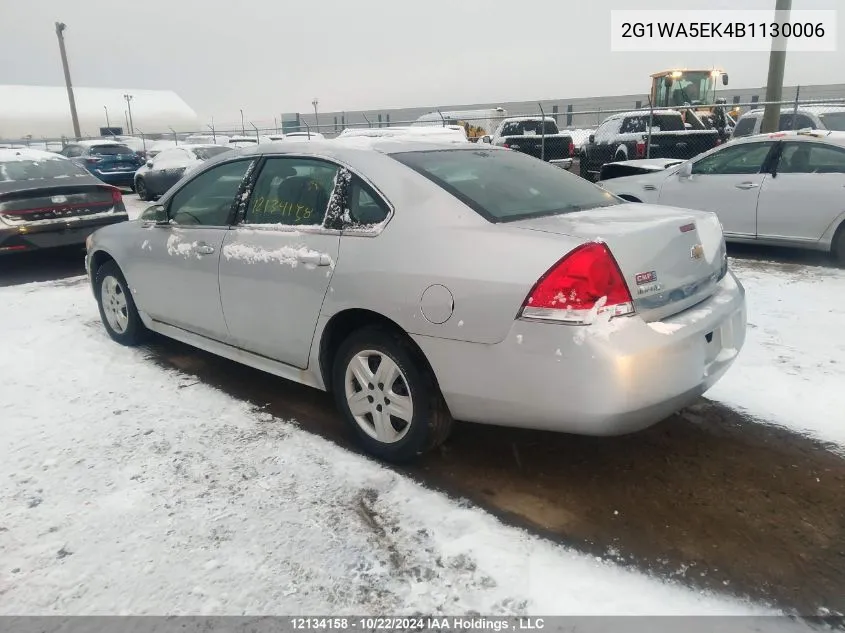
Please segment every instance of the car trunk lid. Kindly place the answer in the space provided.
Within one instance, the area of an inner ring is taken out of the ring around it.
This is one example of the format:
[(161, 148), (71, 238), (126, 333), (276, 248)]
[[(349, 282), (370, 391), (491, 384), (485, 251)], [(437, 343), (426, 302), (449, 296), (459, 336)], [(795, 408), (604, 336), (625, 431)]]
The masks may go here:
[(112, 212), (117, 213), (126, 212), (120, 192), (115, 188), (105, 185), (66, 185), (14, 191), (0, 195), (0, 219), (14, 226), (26, 224), (83, 219), (88, 216)]
[(646, 320), (660, 320), (686, 309), (704, 300), (714, 292), (718, 283), (727, 271), (726, 249), (720, 223), (715, 214), (642, 204), (622, 204), (588, 210), (511, 222), (509, 226), (520, 229), (553, 233), (606, 243), (619, 265), (632, 296), (636, 310)]

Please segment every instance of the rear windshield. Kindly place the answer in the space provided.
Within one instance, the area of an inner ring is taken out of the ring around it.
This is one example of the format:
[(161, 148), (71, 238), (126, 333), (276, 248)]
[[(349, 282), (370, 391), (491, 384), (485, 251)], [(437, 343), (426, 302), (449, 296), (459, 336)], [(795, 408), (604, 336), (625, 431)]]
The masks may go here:
[(822, 114), (819, 117), (826, 130), (841, 131), (845, 131), (845, 112), (837, 112)]
[(502, 129), (501, 136), (541, 135), (545, 134), (549, 135), (558, 134), (558, 129), (554, 121), (545, 121), (544, 124), (539, 120), (519, 120), (504, 123)]
[(97, 145), (91, 147), (90, 152), (93, 155), (100, 155), (104, 156), (133, 154), (134, 152), (128, 146), (122, 145)]
[(35, 180), (37, 179), (62, 178), (87, 175), (87, 172), (78, 167), (72, 161), (61, 159), (46, 159), (41, 161), (25, 160), (17, 160), (0, 162), (0, 182)]
[(214, 156), (227, 152), (232, 151), (230, 148), (224, 147), (219, 147), (196, 148), (192, 150), (196, 157), (201, 160), (207, 160)]
[(583, 210), (620, 204), (616, 197), (600, 188), (560, 168), (518, 152), (488, 149), (484, 150), (442, 150), (411, 152), (392, 154), (393, 158), (420, 173), (459, 199), (491, 222), (503, 222)]

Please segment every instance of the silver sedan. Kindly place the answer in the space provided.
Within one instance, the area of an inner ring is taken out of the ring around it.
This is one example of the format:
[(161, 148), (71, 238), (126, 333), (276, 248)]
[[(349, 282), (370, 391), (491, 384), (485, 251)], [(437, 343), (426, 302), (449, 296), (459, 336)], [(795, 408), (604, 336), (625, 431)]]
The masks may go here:
[(138, 220), (102, 229), (89, 238), (86, 265), (106, 331), (118, 343), (136, 345), (151, 330), (236, 361), (332, 393), (341, 412), (368, 452), (388, 460), (410, 459), (444, 440), (454, 419), (593, 435), (617, 435), (648, 427), (695, 400), (727, 371), (744, 343), (746, 320), (744, 289), (728, 269), (721, 226), (715, 214), (624, 202), (582, 179), (536, 159), (502, 148), (392, 140), (376, 140), (370, 148), (349, 147), (340, 141), (262, 145), (211, 159), (173, 188)]

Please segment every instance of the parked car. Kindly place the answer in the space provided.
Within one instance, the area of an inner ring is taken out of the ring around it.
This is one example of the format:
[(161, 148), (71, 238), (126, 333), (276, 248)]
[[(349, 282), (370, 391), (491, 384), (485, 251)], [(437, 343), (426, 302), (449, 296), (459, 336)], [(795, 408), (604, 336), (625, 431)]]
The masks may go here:
[[(692, 129), (687, 127), (680, 112), (673, 110), (639, 110), (613, 115), (604, 120), (583, 146), (579, 155), (579, 173), (584, 179), (595, 180), (599, 176), (602, 166), (607, 163), (646, 158), (668, 158), (686, 160), (717, 146), (722, 142), (720, 131), (715, 129)], [(649, 135), (649, 123), (651, 123), (651, 135)], [(650, 138), (650, 152), (647, 146)]]
[(355, 144), (361, 139), (371, 139), (375, 140), (387, 138), (424, 141), (432, 141), (442, 143), (469, 143), (464, 127), (459, 125), (449, 125), (444, 127), (426, 126), (396, 126), (380, 128), (348, 128), (343, 130), (335, 140), (340, 141), (346, 141), (350, 139), (356, 139)]
[(81, 246), (91, 232), (100, 227), (127, 220), (127, 215), (120, 190), (104, 183), (73, 162), (55, 153), (28, 149), (0, 149), (0, 254), (11, 253), (77, 244)]
[(813, 131), (794, 134), (780, 133), (736, 139), (699, 157), (666, 170), (646, 175), (617, 178), (600, 183), (607, 190), (629, 201), (680, 206), (714, 212), (720, 217), (727, 241), (790, 246), (831, 252), (845, 265), (845, 132)]
[(78, 141), (68, 144), (59, 154), (71, 159), (74, 163), (85, 168), (93, 175), (105, 183), (120, 187), (134, 187), (134, 173), (143, 163), (143, 158), (139, 157), (131, 148), (124, 144), (113, 141), (99, 139), (93, 140)]
[(560, 132), (553, 117), (544, 117), (525, 116), (523, 117), (512, 117), (503, 119), (491, 138), (482, 137), (482, 142), (487, 142), (493, 145), (511, 149), (549, 162), (565, 169), (569, 169), (572, 165), (574, 153), (574, 144), (571, 134), (564, 132)]
[(170, 190), (137, 221), (99, 230), (88, 241), (86, 266), (107, 334), (120, 344), (138, 344), (149, 329), (225, 357), (334, 394), (337, 406), (368, 452), (386, 459), (408, 460), (445, 439), (453, 419), (597, 435), (622, 434), (649, 426), (695, 400), (728, 370), (744, 342), (746, 317), (743, 287), (728, 269), (723, 236), (715, 214), (627, 203), (568, 172), (519, 153), (470, 143), (441, 145), (385, 139), (367, 151), (330, 141), (298, 145), (268, 144), (212, 158)]
[(164, 150), (158, 154), (135, 172), (134, 187), (141, 200), (147, 201), (155, 199), (164, 193), (178, 181), (189, 170), (209, 159), (222, 153), (231, 152), (233, 148), (216, 145), (181, 145)]
[(215, 134), (191, 134), (184, 139), (183, 143), (187, 145), (228, 145), (228, 137)]
[[(782, 108), (778, 123), (778, 131), (788, 131), (808, 129), (839, 131), (845, 131), (845, 107), (823, 106), (800, 106), (796, 111), (794, 107), (787, 106)], [(737, 138), (760, 134), (764, 109), (759, 107), (740, 116), (733, 131), (733, 138)]]

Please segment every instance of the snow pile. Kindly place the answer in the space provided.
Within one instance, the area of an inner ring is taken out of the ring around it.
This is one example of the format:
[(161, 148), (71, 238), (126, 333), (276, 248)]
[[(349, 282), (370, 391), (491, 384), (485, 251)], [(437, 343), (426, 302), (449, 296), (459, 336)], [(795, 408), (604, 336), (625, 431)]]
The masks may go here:
[(250, 264), (275, 262), (295, 268), (302, 263), (308, 268), (314, 268), (322, 259), (327, 257), (331, 260), (328, 254), (318, 252), (303, 245), (299, 246), (287, 246), (272, 250), (268, 250), (255, 246), (239, 243), (232, 243), (223, 247), (222, 254), (228, 260), (239, 260)]
[(304, 614), (464, 613), (505, 614), (726, 614), (765, 613), (763, 609), (657, 581), (504, 526), (485, 513), (424, 488), (406, 478), (201, 383), (189, 375), (157, 366), (146, 350), (121, 347), (106, 337), (85, 278), (0, 289), (0, 338), (4, 351), (0, 358), (0, 481), (1, 614)]
[(811, 266), (796, 269), (793, 264), (732, 260), (732, 268), (746, 288), (748, 323), (746, 342), (734, 365), (705, 396), (742, 410), (758, 419), (786, 427), (819, 439), (845, 445), (845, 346), (842, 330), (845, 319), (845, 271)]

